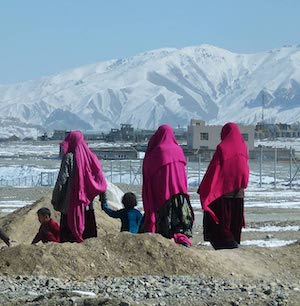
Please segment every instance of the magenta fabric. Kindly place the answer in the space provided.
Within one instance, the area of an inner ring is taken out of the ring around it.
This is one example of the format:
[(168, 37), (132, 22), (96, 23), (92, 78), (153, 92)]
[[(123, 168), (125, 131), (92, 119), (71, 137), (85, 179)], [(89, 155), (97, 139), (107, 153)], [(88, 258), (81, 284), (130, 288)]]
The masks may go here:
[(200, 195), (200, 199), (203, 210), (209, 212), (216, 223), (220, 222), (214, 212), (210, 209), (209, 205), (218, 198), (230, 192), (243, 188), (247, 188), (249, 178), (248, 149), (238, 127), (235, 123), (229, 122), (223, 126), (221, 133), (221, 142), (217, 147), (213, 157), (209, 165), (205, 175), (197, 191)]
[(185, 235), (181, 233), (175, 233), (173, 236), (174, 240), (177, 244), (181, 244), (191, 247), (192, 245), (192, 243), (190, 239)]
[(149, 141), (145, 156), (143, 163), (143, 179), (142, 194), (145, 216), (145, 231), (155, 233), (156, 231), (156, 213), (162, 206), (162, 205), (174, 195), (180, 193), (188, 194), (186, 170), (185, 172), (186, 160), (181, 148), (178, 144), (175, 138), (174, 133), (171, 127), (167, 125), (161, 125)]
[(90, 204), (95, 197), (97, 195), (107, 190), (107, 184), (101, 168), (100, 162), (95, 154), (89, 149), (87, 144), (84, 139), (83, 134), (79, 131), (72, 131), (66, 136), (65, 140), (61, 143), (61, 147), (65, 155), (70, 152), (74, 153), (75, 163), (72, 184), (70, 192), (70, 198), (67, 215), (68, 217), (68, 225), (77, 242), (83, 241), (82, 235), (85, 228), (85, 207)]

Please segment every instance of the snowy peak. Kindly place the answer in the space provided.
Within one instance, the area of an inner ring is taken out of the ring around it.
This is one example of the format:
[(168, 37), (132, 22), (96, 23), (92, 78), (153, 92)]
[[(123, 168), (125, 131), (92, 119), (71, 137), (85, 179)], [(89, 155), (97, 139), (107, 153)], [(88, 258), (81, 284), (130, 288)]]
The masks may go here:
[(254, 123), (260, 120), (264, 111), (264, 119), (270, 122), (278, 121), (288, 123), (300, 120), (300, 46), (288, 46), (254, 54), (238, 54), (210, 45), (202, 45), (180, 49), (168, 48), (148, 51), (126, 59), (115, 59), (78, 68), (37, 80), (6, 86), (0, 86), (0, 106), (2, 115), (17, 118), (23, 123), (40, 125), (47, 129), (70, 128), (105, 130), (116, 127), (121, 123), (129, 123), (138, 128), (152, 128), (163, 123), (186, 126), (191, 118), (202, 119), (211, 123), (223, 123), (227, 121), (235, 121), (243, 123)]

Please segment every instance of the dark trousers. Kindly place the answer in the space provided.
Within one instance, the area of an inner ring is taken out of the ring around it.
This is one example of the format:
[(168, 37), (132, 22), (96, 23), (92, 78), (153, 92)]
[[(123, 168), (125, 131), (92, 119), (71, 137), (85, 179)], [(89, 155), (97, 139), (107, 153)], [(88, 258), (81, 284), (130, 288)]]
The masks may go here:
[[(97, 231), (95, 215), (93, 208), (85, 211), (85, 228), (83, 234), (83, 238), (84, 240), (89, 238), (96, 237), (97, 237)], [(67, 219), (67, 215), (65, 214), (61, 214), (60, 225), (60, 242), (76, 242), (76, 240), (73, 235), (68, 226)]]
[(210, 208), (215, 214), (219, 220), (219, 224), (216, 224), (212, 217), (208, 212), (204, 212), (203, 222), (204, 236), (204, 241), (210, 241), (212, 245), (215, 249), (234, 248), (238, 247), (238, 244), (240, 244), (241, 236), (241, 230), (243, 225), (244, 211), (244, 198), (225, 198), (221, 197), (210, 204)]

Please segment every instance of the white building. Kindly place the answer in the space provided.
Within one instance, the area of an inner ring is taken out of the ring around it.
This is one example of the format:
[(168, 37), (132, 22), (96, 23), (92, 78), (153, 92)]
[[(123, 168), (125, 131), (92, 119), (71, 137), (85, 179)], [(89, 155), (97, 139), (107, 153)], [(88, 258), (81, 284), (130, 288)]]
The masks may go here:
[[(223, 126), (221, 125), (205, 125), (205, 121), (201, 120), (191, 119), (190, 125), (188, 126), (187, 143), (189, 149), (203, 149), (214, 150), (220, 142), (220, 136), (221, 130)], [(249, 150), (254, 150), (254, 138), (255, 126), (249, 125), (238, 125), (240, 129), (242, 135), (247, 144)]]

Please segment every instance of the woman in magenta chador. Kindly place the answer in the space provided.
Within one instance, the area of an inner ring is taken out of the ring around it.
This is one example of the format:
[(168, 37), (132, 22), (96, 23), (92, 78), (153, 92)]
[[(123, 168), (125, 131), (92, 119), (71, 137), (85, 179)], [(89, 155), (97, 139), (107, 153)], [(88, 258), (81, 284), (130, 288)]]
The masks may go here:
[(221, 133), (221, 141), (216, 150), (198, 190), (204, 214), (203, 220), (204, 238), (205, 241), (210, 241), (214, 249), (236, 248), (240, 244), (242, 227), (245, 225), (244, 216), (244, 189), (247, 187), (249, 178), (248, 151), (246, 144), (241, 134), (238, 126), (234, 123), (229, 122), (223, 126)]
[(146, 232), (160, 233), (166, 237), (175, 239), (175, 241), (190, 247), (191, 243), (188, 238), (191, 234), (194, 217), (192, 208), (189, 201), (186, 170), (186, 160), (182, 150), (175, 138), (174, 133), (171, 127), (167, 125), (161, 125), (151, 138), (148, 144), (143, 163), (143, 179), (142, 194), (145, 216), (144, 228)]
[(61, 236), (60, 238), (61, 242), (82, 242), (84, 239), (97, 236), (96, 221), (93, 206), (93, 200), (95, 196), (106, 192), (107, 185), (100, 163), (96, 155), (89, 149), (87, 144), (84, 139), (83, 134), (79, 131), (72, 131), (67, 135), (65, 139), (61, 144), (61, 148), (62, 160), (59, 174), (52, 195), (52, 204), (56, 210), (61, 212), (60, 231)]

